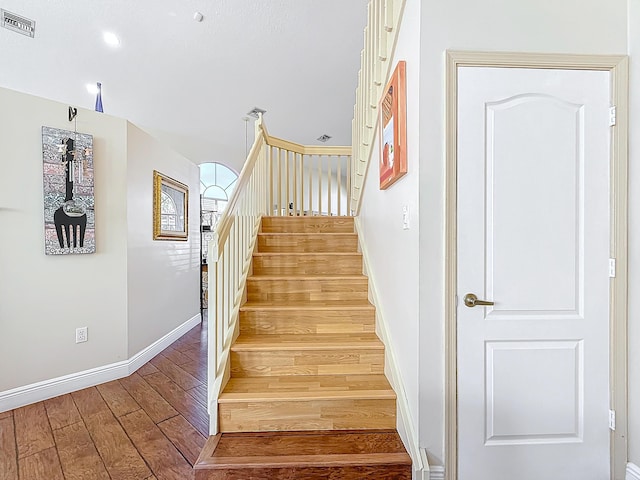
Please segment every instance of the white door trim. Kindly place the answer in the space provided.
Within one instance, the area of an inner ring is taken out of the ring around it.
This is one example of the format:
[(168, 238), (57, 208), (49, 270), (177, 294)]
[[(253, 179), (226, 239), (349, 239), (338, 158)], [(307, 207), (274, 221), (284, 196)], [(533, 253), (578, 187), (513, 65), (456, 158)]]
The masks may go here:
[(462, 66), (518, 68), (544, 68), (609, 71), (611, 76), (611, 104), (617, 107), (617, 124), (611, 130), (611, 196), (610, 209), (611, 227), (610, 256), (616, 259), (616, 277), (610, 280), (610, 405), (616, 412), (616, 430), (611, 435), (611, 480), (624, 480), (627, 458), (627, 290), (628, 278), (627, 233), (628, 189), (627, 185), (628, 149), (628, 56), (610, 56), (456, 51), (446, 51), (446, 189), (445, 222), (446, 247), (445, 258), (445, 473), (447, 480), (457, 480), (457, 329), (456, 306), (457, 278), (457, 69)]

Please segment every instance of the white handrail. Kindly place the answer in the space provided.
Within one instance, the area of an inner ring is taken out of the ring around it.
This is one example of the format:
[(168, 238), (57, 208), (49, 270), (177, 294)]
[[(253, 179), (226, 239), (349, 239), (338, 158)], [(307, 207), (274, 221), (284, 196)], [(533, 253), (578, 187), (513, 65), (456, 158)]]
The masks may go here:
[(208, 252), (209, 286), (208, 313), (209, 317), (208, 368), (210, 434), (218, 432), (217, 405), (218, 397), (230, 375), (229, 368), (230, 348), (238, 333), (237, 325), (241, 306), (246, 298), (244, 287), (250, 271), (252, 256), (262, 216), (303, 215), (349, 215), (349, 175), (351, 160), (351, 147), (306, 146), (269, 136), (261, 116), (256, 123), (256, 134), (255, 139), (226, 208), (216, 226)]
[(350, 173), (351, 181), (350, 188), (350, 212), (354, 215), (359, 215), (362, 192), (374, 146), (373, 141), (379, 118), (378, 107), (391, 67), (391, 62), (397, 39), (399, 27), (406, 0), (370, 0), (368, 7), (368, 24), (364, 30), (365, 45), (361, 55), (361, 66), (358, 76), (358, 85), (356, 91), (356, 103), (354, 107), (354, 117), (352, 123), (352, 141), (353, 153)]
[(267, 147), (260, 117), (256, 124), (256, 137), (227, 206), (216, 226), (213, 240), (209, 243), (208, 262), (209, 291), (208, 310), (209, 321), (208, 344), (208, 369), (210, 432), (217, 433), (217, 398), (229, 376), (228, 365), (229, 350), (235, 335), (240, 306), (242, 302), (243, 288), (249, 270), (252, 252), (261, 218), (268, 210)]

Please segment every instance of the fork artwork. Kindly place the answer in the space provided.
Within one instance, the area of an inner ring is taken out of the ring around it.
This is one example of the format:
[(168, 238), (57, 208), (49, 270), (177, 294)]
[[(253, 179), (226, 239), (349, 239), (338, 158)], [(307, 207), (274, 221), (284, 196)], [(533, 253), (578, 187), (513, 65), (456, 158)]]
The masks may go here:
[(66, 146), (63, 156), (63, 162), (65, 165), (65, 199), (63, 204), (54, 212), (54, 222), (59, 243), (60, 248), (65, 248), (65, 235), (67, 248), (71, 248), (71, 234), (73, 237), (73, 247), (77, 248), (79, 239), (79, 246), (83, 248), (87, 221), (87, 216), (83, 207), (76, 204), (73, 198), (75, 152), (73, 139), (69, 138), (64, 143)]

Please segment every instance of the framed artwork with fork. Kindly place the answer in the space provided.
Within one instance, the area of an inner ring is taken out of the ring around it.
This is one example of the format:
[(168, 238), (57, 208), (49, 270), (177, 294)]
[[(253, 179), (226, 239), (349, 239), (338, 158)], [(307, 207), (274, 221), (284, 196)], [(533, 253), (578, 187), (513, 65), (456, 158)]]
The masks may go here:
[(95, 235), (93, 139), (92, 135), (43, 126), (42, 130), (43, 164), (44, 234), (45, 251), (46, 255), (71, 254), (86, 254), (95, 253), (96, 249)]

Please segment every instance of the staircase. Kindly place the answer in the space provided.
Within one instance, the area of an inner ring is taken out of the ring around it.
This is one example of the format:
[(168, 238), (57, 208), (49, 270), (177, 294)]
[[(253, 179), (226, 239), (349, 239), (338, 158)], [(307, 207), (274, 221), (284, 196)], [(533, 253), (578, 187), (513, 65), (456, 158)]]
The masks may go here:
[(263, 217), (252, 262), (252, 273), (246, 280), (246, 302), (240, 309), (238, 337), (231, 347), (230, 360), (231, 377), (218, 398), (219, 435), (210, 438), (196, 465), (196, 480), (268, 478), (411, 478), (411, 462), (396, 433), (396, 396), (384, 375), (384, 347), (374, 332), (375, 310), (368, 300), (368, 282), (362, 271), (362, 256), (357, 252), (358, 242), (352, 217), (303, 217)]

